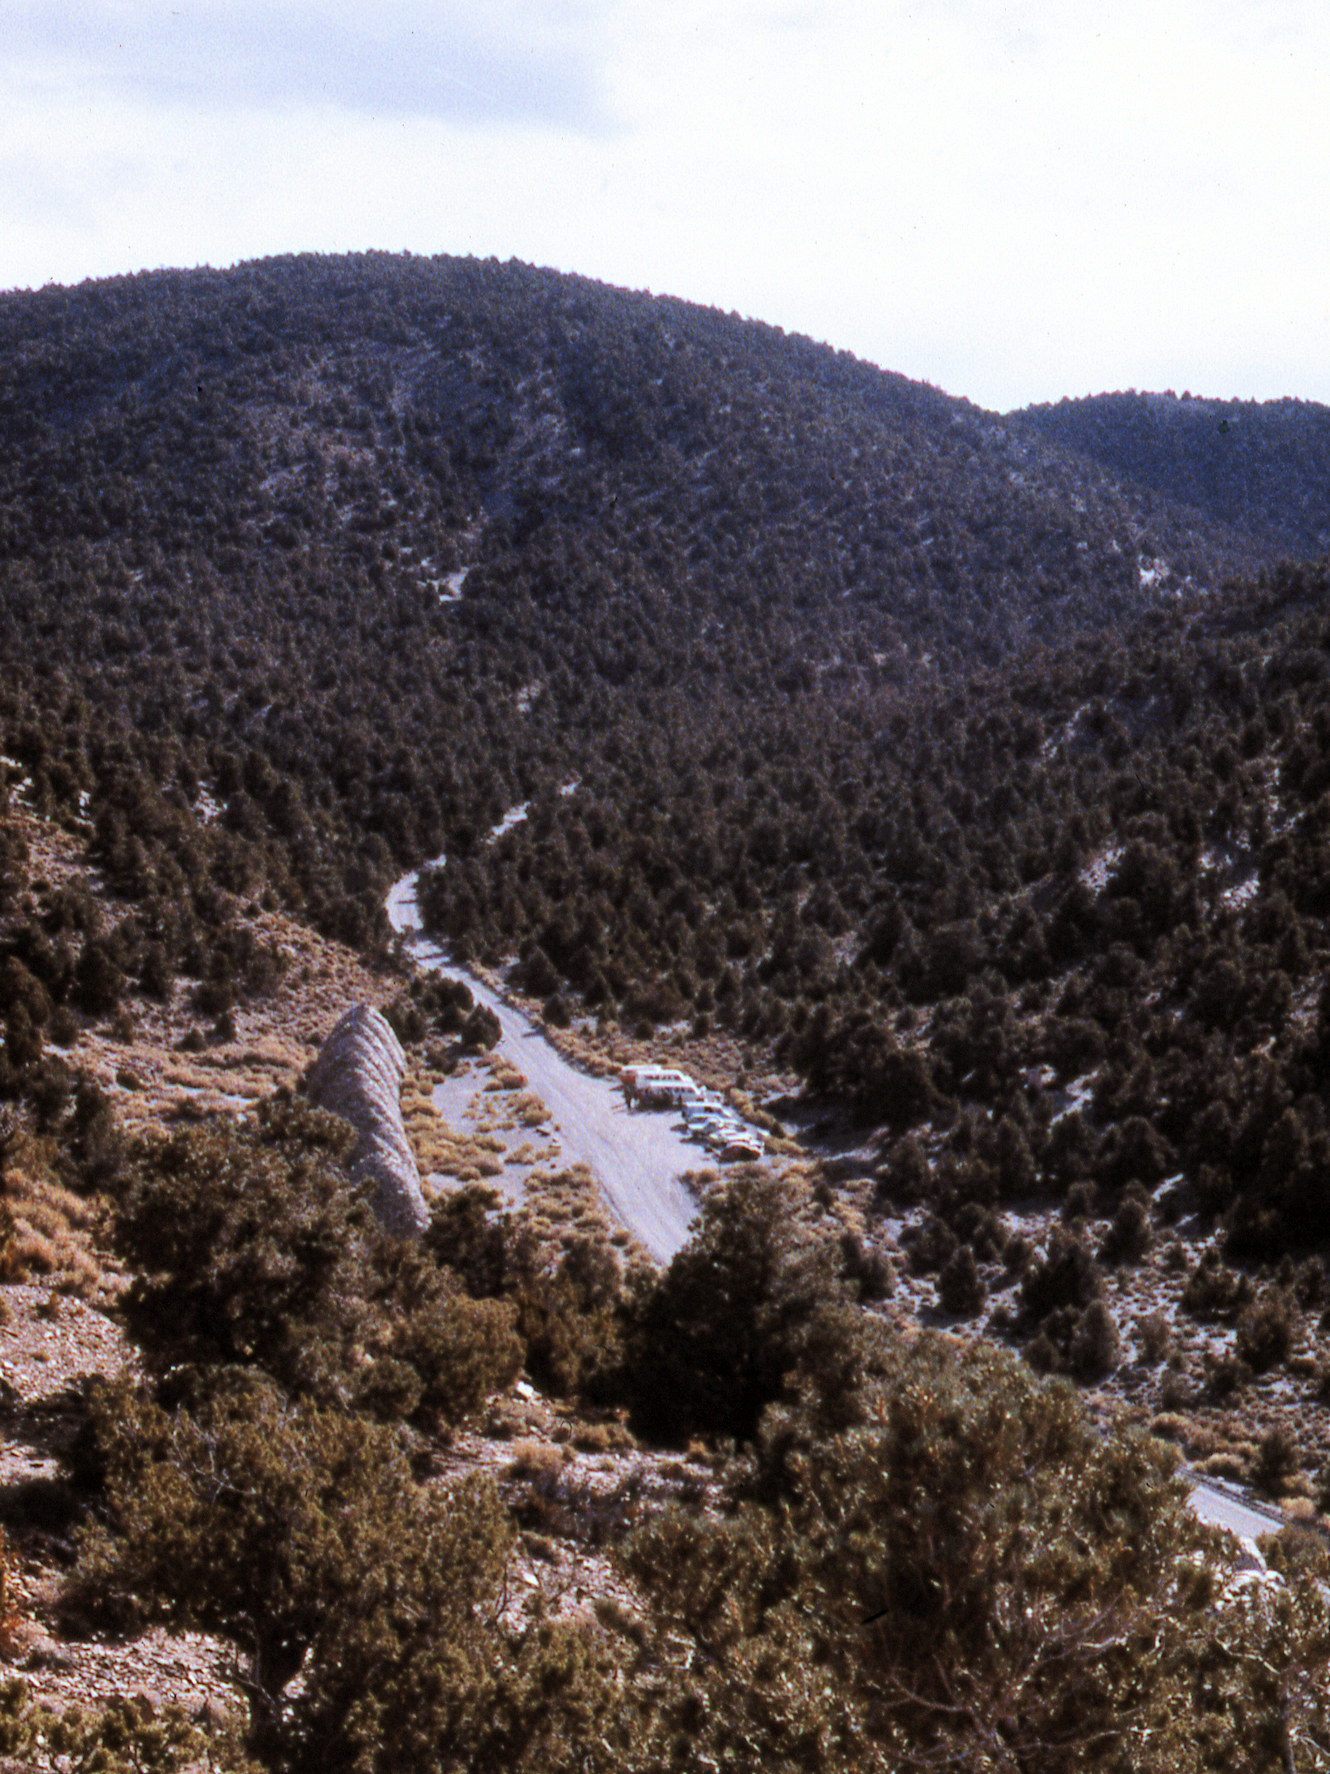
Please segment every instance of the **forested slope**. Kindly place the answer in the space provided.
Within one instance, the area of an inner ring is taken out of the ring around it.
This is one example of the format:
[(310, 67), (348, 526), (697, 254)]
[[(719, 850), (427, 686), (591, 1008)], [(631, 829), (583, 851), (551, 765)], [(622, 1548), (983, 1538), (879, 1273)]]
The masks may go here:
[(388, 870), (487, 829), (508, 806), (562, 777), (646, 691), (717, 700), (717, 724), (733, 732), (749, 699), (800, 698), (822, 683), (903, 688), (1022, 643), (1123, 618), (1140, 601), (1140, 559), (1167, 556), (1172, 582), (1215, 579), (1253, 557), (1248, 542), (1125, 498), (1104, 476), (965, 405), (770, 328), (521, 266), (385, 258), (274, 260), (225, 272), (162, 273), (0, 298), (0, 640), (7, 658), (5, 739), (39, 806), (60, 804), (92, 817), (112, 880), (152, 908), (143, 933), (179, 958), (192, 953), (180, 877), (238, 890), (255, 877), (325, 928), (364, 942), (380, 929), (377, 896)]
[[(31, 804), (90, 824), (109, 880), (135, 909), (111, 931), (83, 930), (76, 907), (10, 946), (51, 1004), (95, 1005), (186, 971), (220, 1010), (264, 976), (237, 904), (261, 892), (362, 945), (382, 939), (381, 890), (394, 870), (446, 850), (425, 904), (460, 952), (519, 962), (526, 987), (638, 1023), (718, 1021), (768, 1045), (870, 1122), (933, 1129), (987, 1190), (999, 1124), (1010, 1149), (1003, 1189), (1083, 1174), (1148, 1180), (1102, 1145), (1129, 1111), (1153, 1121), (1152, 1176), (1179, 1162), (1218, 1209), (1265, 1177), (1248, 1243), (1321, 1238), (1320, 1221), (1284, 1212), (1260, 1153), (1286, 1109), (1318, 1141), (1311, 998), (1327, 943), (1320, 881), (1324, 583), (1313, 570), (1219, 591), (1229, 569), (1256, 570), (1264, 505), (1230, 506), (1228, 528), (1115, 482), (1083, 457), (938, 393), (755, 323), (510, 264), (372, 258), (275, 260), (227, 272), (164, 273), (2, 300), (0, 573), (4, 746)], [(1024, 1074), (1043, 1062), (1100, 1073), (1082, 1158), (1051, 1156)], [(1233, 1105), (1253, 1066), (1277, 1077), (1251, 1127)], [(506, 809), (522, 804), (527, 820), (491, 838)], [(992, 1118), (972, 1157), (971, 1114)]]
[(1294, 398), (1262, 403), (1132, 391), (1031, 407), (1011, 417), (1047, 441), (1073, 449), (1115, 474), (1124, 486), (1153, 494), (1246, 532), (1261, 544), (1295, 558), (1319, 556), (1330, 546), (1330, 408)]

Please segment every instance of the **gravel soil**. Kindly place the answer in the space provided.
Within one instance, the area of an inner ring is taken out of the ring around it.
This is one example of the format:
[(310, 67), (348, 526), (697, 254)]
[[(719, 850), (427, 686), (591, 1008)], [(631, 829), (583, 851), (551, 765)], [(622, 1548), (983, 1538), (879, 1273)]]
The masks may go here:
[(57, 1709), (102, 1706), (118, 1695), (143, 1695), (157, 1705), (174, 1702), (196, 1712), (205, 1705), (219, 1715), (236, 1705), (236, 1691), (229, 1678), (230, 1648), (219, 1640), (196, 1633), (172, 1634), (155, 1628), (127, 1641), (68, 1638), (57, 1608), (58, 1590), (74, 1550), (59, 1465), (76, 1426), (75, 1396), (88, 1377), (137, 1371), (135, 1352), (111, 1314), (41, 1283), (24, 1283), (0, 1288), (0, 1507), (9, 1525), (5, 1534), (6, 1597), (12, 1612), (0, 1630), (0, 1670), (21, 1676), (31, 1695)]

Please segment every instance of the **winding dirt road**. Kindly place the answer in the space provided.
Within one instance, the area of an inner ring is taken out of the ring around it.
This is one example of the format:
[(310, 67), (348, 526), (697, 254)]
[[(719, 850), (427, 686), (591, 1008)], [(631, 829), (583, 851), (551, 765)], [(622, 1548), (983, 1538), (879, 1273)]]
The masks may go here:
[(385, 904), (391, 927), (405, 937), (419, 966), (463, 981), (477, 1000), (496, 1012), (503, 1032), (497, 1052), (522, 1072), (551, 1115), (566, 1162), (585, 1162), (595, 1174), (607, 1207), (658, 1262), (667, 1262), (686, 1240), (698, 1206), (678, 1176), (705, 1163), (697, 1148), (672, 1129), (668, 1114), (629, 1111), (617, 1084), (585, 1073), (566, 1060), (549, 1042), (539, 1027), (504, 1001), (470, 971), (451, 962), (435, 942), (420, 932), (416, 870), (393, 885)]

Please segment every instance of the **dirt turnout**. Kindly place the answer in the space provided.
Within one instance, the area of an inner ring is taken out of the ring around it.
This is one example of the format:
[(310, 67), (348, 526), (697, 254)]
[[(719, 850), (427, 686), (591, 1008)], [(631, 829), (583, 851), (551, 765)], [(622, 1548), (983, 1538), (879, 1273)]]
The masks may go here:
[(531, 1088), (542, 1098), (556, 1127), (564, 1163), (587, 1163), (595, 1174), (608, 1208), (658, 1262), (667, 1262), (686, 1240), (697, 1203), (677, 1178), (702, 1162), (698, 1150), (672, 1129), (670, 1115), (629, 1111), (617, 1083), (582, 1072), (556, 1051), (538, 1027), (467, 970), (451, 963), (437, 945), (419, 934), (414, 873), (397, 883), (387, 898), (387, 911), (394, 928), (407, 935), (418, 965), (463, 980), (477, 1000), (494, 1010), (503, 1030), (498, 1053), (524, 1074)]

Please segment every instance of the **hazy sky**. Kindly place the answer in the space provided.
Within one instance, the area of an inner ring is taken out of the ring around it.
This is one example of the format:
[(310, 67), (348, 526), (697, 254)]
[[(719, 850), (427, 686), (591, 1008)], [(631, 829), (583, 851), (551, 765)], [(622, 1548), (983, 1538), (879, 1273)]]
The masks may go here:
[(1330, 399), (1330, 17), (1325, 0), (824, 0), (432, 0), (0, 0), (0, 289), (295, 251), (396, 250), (508, 256), (733, 309), (815, 336), (992, 408), (1128, 386), (1242, 397)]

